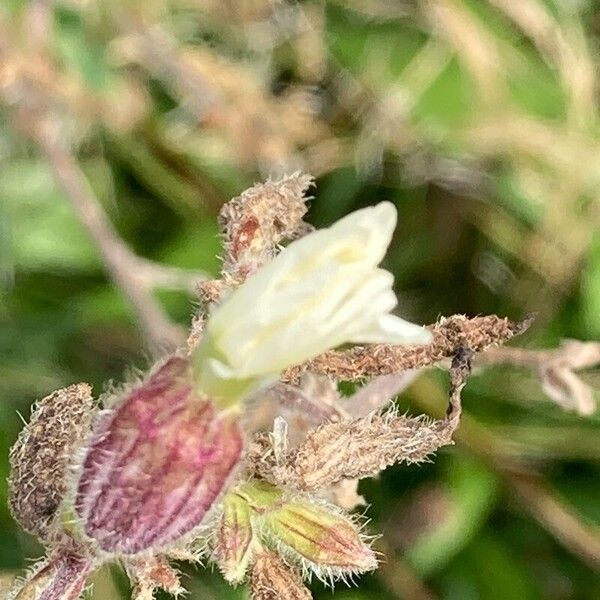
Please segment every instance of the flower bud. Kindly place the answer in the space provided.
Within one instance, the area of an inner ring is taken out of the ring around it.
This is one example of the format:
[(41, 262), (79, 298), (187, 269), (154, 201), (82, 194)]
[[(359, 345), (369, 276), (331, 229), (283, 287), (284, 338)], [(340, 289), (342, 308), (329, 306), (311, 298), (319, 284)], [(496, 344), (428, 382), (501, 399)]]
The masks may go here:
[(240, 584), (244, 579), (252, 553), (252, 548), (254, 537), (251, 519), (251, 509), (246, 500), (235, 493), (229, 493), (223, 501), (223, 510), (216, 534), (215, 559), (220, 570), (227, 581), (232, 584)]
[(326, 229), (311, 233), (289, 245), (271, 262), (258, 270), (214, 309), (208, 321), (204, 339), (196, 351), (194, 360), (200, 387), (207, 393), (233, 402), (276, 377), (284, 369), (314, 357), (323, 352), (345, 343), (378, 343), (401, 344), (428, 343), (432, 337), (428, 331), (390, 314), (397, 301), (392, 289), (393, 278), (390, 273), (377, 267), (385, 253), (395, 227), (396, 213), (393, 204), (385, 203), (354, 212)]
[(255, 480), (241, 484), (227, 494), (223, 501), (223, 510), (217, 532), (214, 557), (226, 580), (233, 584), (241, 583), (245, 578), (246, 572), (257, 545), (256, 524), (262, 514), (277, 507), (283, 492), (269, 483)]
[(54, 535), (58, 508), (64, 498), (67, 487), (67, 476), (74, 454), (88, 433), (94, 406), (90, 386), (82, 383), (58, 390), (38, 402), (29, 422), (24, 428), (10, 452), (9, 505), (14, 516), (24, 529), (48, 542)]
[(188, 360), (174, 355), (137, 387), (124, 395), (114, 408), (104, 413), (96, 425), (81, 468), (75, 499), (75, 510), (87, 535), (97, 541), (101, 549), (110, 553), (133, 554), (166, 546), (192, 531), (198, 526), (223, 490), (239, 460), (242, 448), (242, 435), (235, 415), (218, 412), (212, 402), (195, 394)]
[(279, 509), (266, 514), (263, 519), (264, 531), (272, 540), (276, 547), (294, 558), (299, 558), (302, 563), (313, 568), (319, 574), (326, 573), (334, 577), (348, 574), (365, 572), (375, 569), (377, 565), (375, 554), (362, 538), (359, 528), (351, 519), (332, 508), (302, 500), (287, 502)]

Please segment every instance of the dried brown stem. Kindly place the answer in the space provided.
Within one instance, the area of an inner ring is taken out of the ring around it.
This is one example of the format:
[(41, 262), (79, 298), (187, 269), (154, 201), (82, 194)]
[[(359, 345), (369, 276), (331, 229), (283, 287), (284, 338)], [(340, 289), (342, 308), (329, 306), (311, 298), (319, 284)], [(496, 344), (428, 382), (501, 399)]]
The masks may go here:
[(458, 424), (462, 410), (461, 395), (462, 390), (466, 384), (467, 378), (471, 371), (471, 360), (473, 353), (471, 350), (465, 347), (459, 347), (453, 358), (450, 370), (450, 391), (449, 404), (446, 415), (448, 421)]
[(477, 358), (477, 364), (507, 364), (526, 367), (537, 367), (543, 363), (560, 362), (576, 370), (597, 366), (600, 362), (600, 342), (582, 342), (575, 340), (564, 340), (558, 348), (536, 350), (524, 348), (491, 348)]
[(534, 478), (514, 473), (506, 472), (505, 475), (509, 483), (520, 499), (524, 508), (564, 546), (576, 555), (580, 557), (594, 570), (600, 570), (600, 532), (583, 523), (573, 509), (564, 503), (553, 490)]
[(78, 163), (50, 129), (49, 124), (31, 110), (21, 115), (24, 128), (37, 144), (52, 170), (57, 183), (64, 192), (78, 218), (85, 227), (101, 255), (107, 271), (115, 283), (132, 304), (142, 330), (152, 351), (158, 354), (169, 348), (178, 346), (185, 340), (181, 329), (173, 324), (152, 294), (153, 287), (162, 286), (191, 288), (191, 280), (203, 275), (199, 273), (186, 273), (181, 270), (160, 266), (134, 255), (114, 229)]
[(149, 290), (135, 275), (139, 261), (130, 251), (116, 233), (96, 198), (85, 176), (72, 156), (56, 141), (39, 128), (35, 138), (53, 171), (57, 182), (66, 194), (77, 216), (86, 228), (101, 254), (109, 274), (133, 306), (148, 342), (155, 351), (159, 351), (166, 346), (178, 346), (183, 340), (181, 331), (173, 325)]
[(579, 378), (575, 371), (600, 365), (600, 342), (582, 342), (575, 340), (564, 340), (558, 348), (546, 350), (535, 350), (520, 348), (491, 348), (477, 357), (477, 364), (486, 366), (491, 365), (504, 364), (532, 369), (536, 372), (546, 394), (564, 409), (574, 410), (583, 415), (588, 415), (594, 412), (597, 406), (592, 388)]
[[(154, 287), (167, 287), (192, 290), (197, 282), (204, 274), (158, 265), (135, 255), (117, 234), (78, 163), (61, 138), (59, 111), (62, 105), (60, 98), (61, 86), (60, 79), (46, 53), (40, 38), (32, 56), (21, 56), (20, 51), (10, 45), (6, 35), (0, 44), (0, 58), (7, 63), (14, 61), (18, 67), (15, 71), (14, 77), (3, 80), (0, 92), (8, 106), (14, 104), (14, 96), (21, 98), (14, 110), (15, 123), (38, 147), (51, 169), (57, 184), (70, 202), (77, 217), (86, 229), (99, 252), (109, 275), (133, 306), (138, 321), (150, 348), (156, 354), (181, 344), (184, 339), (183, 331), (174, 325), (152, 294)], [(30, 69), (28, 65), (39, 65), (43, 76)], [(46, 10), (40, 16), (47, 20), (50, 13)], [(32, 15), (38, 20), (39, 15), (33, 11)], [(62, 87), (70, 88), (65, 83)], [(49, 88), (48, 83), (55, 84)]]
[(500, 344), (525, 331), (532, 322), (531, 316), (520, 322), (515, 322), (493, 315), (470, 318), (460, 315), (453, 315), (427, 327), (433, 334), (433, 341), (427, 346), (401, 346), (381, 345), (359, 346), (343, 351), (332, 351), (324, 353), (312, 360), (287, 370), (281, 379), (291, 382), (297, 381), (302, 372), (307, 371), (326, 375), (336, 380), (359, 380), (363, 378), (397, 373), (410, 369), (415, 369), (429, 366), (454, 356), (459, 347), (475, 353), (481, 352), (494, 345)]

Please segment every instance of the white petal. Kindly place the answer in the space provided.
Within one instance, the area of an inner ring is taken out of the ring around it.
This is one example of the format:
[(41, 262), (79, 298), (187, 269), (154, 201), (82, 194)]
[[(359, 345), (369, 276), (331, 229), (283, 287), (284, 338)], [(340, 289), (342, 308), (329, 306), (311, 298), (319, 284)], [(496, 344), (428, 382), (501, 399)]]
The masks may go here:
[(352, 341), (356, 343), (382, 343), (402, 345), (411, 344), (430, 344), (433, 338), (432, 333), (423, 327), (413, 324), (393, 315), (388, 314), (384, 314), (368, 329), (357, 332), (356, 337)]
[(210, 381), (211, 390), (217, 390), (221, 379), (224, 388), (235, 394), (251, 388), (255, 382), (276, 375), (287, 367), (304, 361), (344, 343), (427, 343), (431, 336), (427, 331), (389, 314), (397, 302), (392, 289), (393, 276), (377, 266), (384, 256), (396, 225), (396, 210), (392, 204), (384, 203), (352, 213), (328, 228), (310, 234), (288, 246), (269, 264), (260, 269), (214, 309), (208, 321), (205, 340), (196, 353), (200, 377)]

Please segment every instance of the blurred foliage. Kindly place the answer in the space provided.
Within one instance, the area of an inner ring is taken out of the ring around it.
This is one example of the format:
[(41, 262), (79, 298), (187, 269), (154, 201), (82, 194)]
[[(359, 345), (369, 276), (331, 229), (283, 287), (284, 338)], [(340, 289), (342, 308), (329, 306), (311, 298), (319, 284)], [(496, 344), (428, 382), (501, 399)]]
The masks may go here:
[[(136, 253), (160, 263), (217, 273), (217, 213), (220, 205), (256, 180), (301, 168), (318, 177), (309, 220), (324, 226), (353, 209), (387, 198), (396, 204), (401, 219), (386, 265), (396, 275), (401, 314), (420, 323), (457, 312), (520, 316), (537, 310), (537, 324), (519, 343), (534, 347), (554, 346), (562, 338), (595, 339), (600, 333), (600, 125), (598, 106), (600, 8), (594, 0), (339, 0), (292, 2), (257, 0), (3, 1), (0, 12), (0, 482), (7, 480), (7, 453), (33, 400), (62, 385), (88, 380), (99, 395), (105, 382), (149, 363), (130, 305), (106, 276), (98, 252), (54, 181), (51, 168), (15, 114), (35, 95), (62, 140), (69, 145), (120, 235)], [(385, 566), (354, 589), (338, 589), (339, 600), (377, 598), (518, 599), (600, 599), (599, 555), (596, 562), (569, 547), (504, 478), (493, 446), (483, 452), (472, 439), (491, 432), (531, 469), (597, 534), (600, 526), (600, 417), (578, 418), (549, 403), (530, 374), (499, 367), (474, 376), (464, 392), (469, 434), (427, 466), (393, 468), (361, 488), (387, 556)], [(0, 585), (41, 551), (33, 540), (17, 529), (6, 508), (4, 482), (0, 484)], [(427, 374), (399, 400), (411, 413), (443, 409), (446, 380), (438, 373)], [(195, 598), (240, 598), (212, 572), (190, 570), (186, 583)], [(161, 292), (159, 299), (174, 321), (188, 325), (194, 299), (180, 292)], [(127, 597), (122, 575), (116, 568), (99, 572), (95, 598)], [(315, 584), (317, 598), (331, 593)]]

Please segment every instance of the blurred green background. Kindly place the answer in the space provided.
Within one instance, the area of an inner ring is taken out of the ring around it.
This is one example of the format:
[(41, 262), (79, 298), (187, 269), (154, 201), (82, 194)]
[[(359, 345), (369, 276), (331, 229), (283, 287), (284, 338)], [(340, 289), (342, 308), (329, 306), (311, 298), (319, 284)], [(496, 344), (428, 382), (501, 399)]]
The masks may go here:
[[(537, 322), (518, 344), (537, 348), (557, 346), (562, 338), (597, 339), (600, 333), (600, 126), (598, 103), (600, 4), (592, 0), (376, 0), (283, 2), (275, 0), (3, 1), (0, 6), (0, 582), (7, 582), (42, 549), (11, 520), (6, 504), (7, 453), (35, 399), (77, 380), (91, 382), (97, 394), (132, 367), (144, 368), (151, 362), (135, 310), (106, 274), (98, 249), (75, 215), (67, 193), (55, 181), (58, 160), (43, 139), (60, 147), (78, 176), (84, 175), (122, 240), (138, 255), (166, 265), (219, 273), (216, 215), (220, 206), (254, 182), (301, 169), (317, 177), (308, 219), (320, 227), (357, 208), (385, 199), (397, 204), (400, 224), (385, 265), (395, 273), (401, 315), (418, 322), (431, 322), (441, 315), (496, 313), (516, 318), (537, 310)], [(341, 584), (335, 596), (343, 600), (384, 598), (469, 600), (600, 599), (600, 416), (582, 417), (562, 410), (546, 397), (529, 371), (495, 368), (473, 375), (464, 393), (465, 417), (457, 445), (441, 452), (432, 464), (387, 469), (379, 479), (360, 484), (385, 558), (383, 567), (348, 590)], [(423, 375), (398, 401), (408, 412), (436, 414), (444, 409), (447, 379), (441, 370)], [(192, 598), (242, 598), (244, 590), (230, 591), (215, 572), (182, 566)], [(193, 293), (159, 288), (153, 295), (174, 322), (187, 327), (194, 304)], [(94, 599), (127, 598), (127, 582), (117, 567), (99, 572)], [(523, 487), (503, 465), (509, 460), (531, 474), (536, 484)], [(314, 595), (324, 599), (332, 594), (316, 582)], [(600, 383), (598, 371), (582, 376), (591, 385)]]

